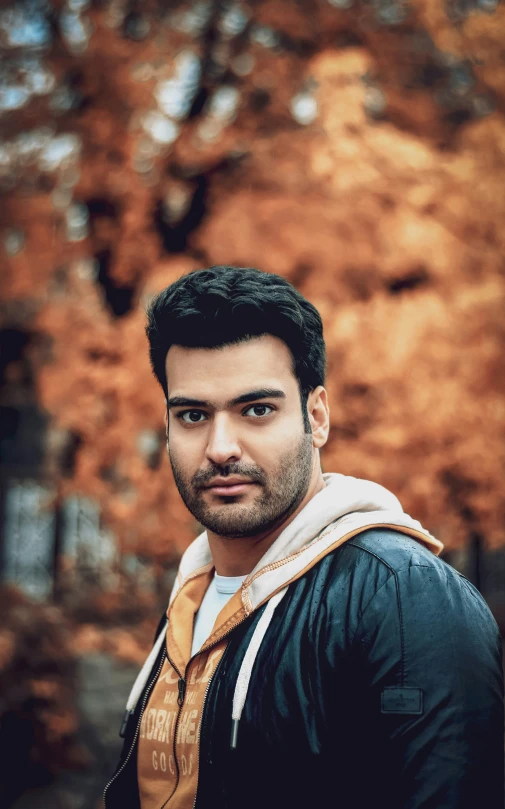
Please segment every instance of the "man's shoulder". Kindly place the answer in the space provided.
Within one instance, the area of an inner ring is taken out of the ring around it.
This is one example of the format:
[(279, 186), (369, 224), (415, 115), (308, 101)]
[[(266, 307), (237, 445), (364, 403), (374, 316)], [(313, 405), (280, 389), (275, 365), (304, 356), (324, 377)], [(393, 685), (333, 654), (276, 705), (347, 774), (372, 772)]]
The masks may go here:
[(426, 577), (439, 588), (446, 590), (465, 590), (468, 597), (480, 597), (477, 590), (456, 570), (417, 540), (399, 530), (379, 527), (365, 530), (334, 551), (330, 575), (337, 587), (340, 580), (349, 578), (354, 593), (363, 591), (364, 595), (380, 590), (388, 580), (399, 582), (409, 578), (413, 587), (416, 582), (417, 587), (423, 589)]
[(429, 567), (460, 576), (457, 572), (425, 546), (420, 541), (401, 531), (388, 528), (378, 527), (365, 530), (350, 540), (344, 547), (349, 547), (349, 555), (359, 556), (362, 562), (367, 562), (372, 565), (379, 563), (389, 569), (390, 573), (397, 573), (406, 568), (414, 566)]
[(324, 586), (325, 599), (336, 608), (342, 603), (342, 592), (346, 592), (346, 604), (358, 604), (360, 612), (380, 592), (386, 600), (399, 591), (400, 582), (410, 578), (412, 587), (423, 590), (423, 580), (428, 576), (442, 590), (460, 588), (461, 575), (418, 541), (407, 534), (393, 528), (374, 527), (366, 529), (332, 551), (318, 565), (311, 577)]
[[(365, 612), (372, 627), (384, 621), (388, 612), (397, 615), (401, 612), (400, 623), (412, 633), (422, 632), (425, 625), (429, 623), (431, 633), (438, 633), (441, 643), (446, 636), (446, 621), (450, 622), (452, 639), (472, 637), (474, 642), (477, 635), (482, 639), (482, 643), (495, 647), (499, 633), (495, 620), (483, 596), (472, 583), (450, 565), (438, 557), (416, 540), (396, 530), (379, 528), (365, 531), (347, 543), (348, 567), (360, 572), (355, 594), (361, 605), (376, 605)], [(362, 598), (364, 592), (369, 600)], [(439, 620), (442, 613), (445, 620)]]
[[(443, 600), (448, 610), (460, 609), (461, 614), (469, 611), (475, 616), (478, 612), (494, 633), (496, 625), (485, 599), (472, 583), (445, 561), (437, 556), (415, 539), (397, 530), (381, 528), (374, 528), (363, 532), (344, 545), (347, 561), (343, 563), (355, 572), (363, 590), (377, 592), (382, 591), (386, 601), (393, 591), (403, 604), (406, 598), (420, 604), (434, 598)], [(391, 587), (382, 588), (388, 581)]]

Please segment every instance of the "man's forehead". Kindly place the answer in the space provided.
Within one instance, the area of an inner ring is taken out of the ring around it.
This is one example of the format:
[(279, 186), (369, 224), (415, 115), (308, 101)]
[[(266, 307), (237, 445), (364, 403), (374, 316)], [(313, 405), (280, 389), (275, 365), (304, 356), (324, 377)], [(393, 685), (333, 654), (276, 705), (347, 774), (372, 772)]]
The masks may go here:
[(268, 334), (243, 343), (228, 345), (217, 348), (197, 348), (174, 345), (169, 348), (166, 360), (166, 370), (169, 383), (178, 384), (180, 378), (187, 380), (192, 376), (200, 383), (207, 378), (212, 379), (219, 375), (221, 381), (237, 379), (237, 385), (249, 384), (248, 380), (256, 378), (258, 373), (271, 377), (291, 376), (293, 363), (290, 351), (281, 340)]
[(183, 397), (190, 399), (211, 401), (222, 406), (226, 403), (255, 391), (282, 391), (286, 397), (298, 387), (293, 373), (291, 355), (285, 344), (275, 338), (271, 340), (265, 340), (259, 345), (260, 340), (255, 340), (256, 346), (252, 346), (252, 341), (243, 344), (227, 346), (221, 349), (189, 348), (173, 345), (168, 352), (166, 364), (168, 392), (170, 398)]

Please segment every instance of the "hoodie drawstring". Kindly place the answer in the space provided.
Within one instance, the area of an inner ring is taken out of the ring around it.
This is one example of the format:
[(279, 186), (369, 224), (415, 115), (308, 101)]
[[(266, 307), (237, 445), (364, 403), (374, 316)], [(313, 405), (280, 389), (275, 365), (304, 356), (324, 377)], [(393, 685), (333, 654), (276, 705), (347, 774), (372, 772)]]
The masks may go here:
[(121, 738), (125, 738), (128, 723), (130, 719), (134, 714), (137, 703), (148, 680), (165, 638), (167, 624), (166, 620), (152, 649), (136, 679), (132, 688), (128, 699), (119, 734)]
[[(287, 585), (270, 599), (255, 629), (240, 668), (234, 692), (232, 711), (232, 730), (230, 746), (232, 750), (237, 748), (238, 728), (246, 698), (253, 667), (261, 644), (272, 619), (275, 610), (287, 591)], [(152, 670), (165, 638), (167, 622), (165, 622), (148, 657), (135, 681), (128, 700), (119, 735), (124, 738), (129, 720), (133, 715), (138, 701)]]
[(275, 610), (287, 591), (288, 587), (286, 586), (270, 599), (255, 629), (240, 668), (234, 692), (232, 712), (232, 728), (230, 746), (231, 749), (237, 749), (238, 730), (239, 724), (246, 698), (252, 671), (258, 652)]

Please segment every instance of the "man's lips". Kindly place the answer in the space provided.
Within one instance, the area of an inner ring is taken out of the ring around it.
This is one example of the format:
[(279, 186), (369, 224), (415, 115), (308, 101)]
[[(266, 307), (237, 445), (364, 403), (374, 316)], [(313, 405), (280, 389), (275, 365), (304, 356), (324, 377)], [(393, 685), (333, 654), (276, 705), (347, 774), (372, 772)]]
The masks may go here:
[(248, 481), (244, 482), (240, 482), (228, 484), (220, 483), (206, 487), (211, 493), (219, 495), (229, 495), (227, 496), (242, 494), (252, 485), (254, 485), (254, 481)]

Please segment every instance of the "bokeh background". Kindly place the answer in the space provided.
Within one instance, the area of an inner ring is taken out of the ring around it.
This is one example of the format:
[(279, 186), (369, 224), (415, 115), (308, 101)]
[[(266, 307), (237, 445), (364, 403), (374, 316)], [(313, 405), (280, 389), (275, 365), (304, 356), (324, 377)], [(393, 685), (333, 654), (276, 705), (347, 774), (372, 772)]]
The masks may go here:
[(95, 809), (120, 748), (117, 733), (129, 687), (150, 645), (154, 628), (167, 600), (179, 556), (199, 530), (175, 491), (164, 446), (163, 396), (149, 370), (144, 310), (152, 295), (191, 269), (222, 263), (259, 267), (286, 276), (322, 312), (329, 355), (330, 438), (322, 457), (324, 469), (377, 480), (397, 493), (406, 509), (446, 544), (445, 558), (482, 589), (501, 627), (505, 629), (505, 380), (503, 354), (505, 339), (505, 6), (497, 0), (183, 0), (4, 0), (0, 5), (0, 550), (0, 761), (0, 803), (20, 809)]

